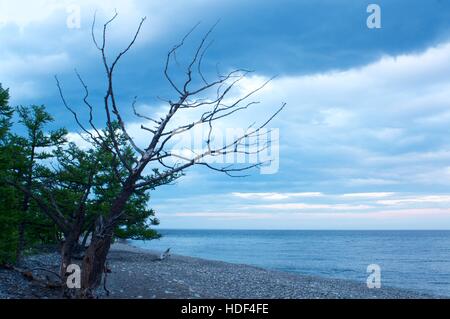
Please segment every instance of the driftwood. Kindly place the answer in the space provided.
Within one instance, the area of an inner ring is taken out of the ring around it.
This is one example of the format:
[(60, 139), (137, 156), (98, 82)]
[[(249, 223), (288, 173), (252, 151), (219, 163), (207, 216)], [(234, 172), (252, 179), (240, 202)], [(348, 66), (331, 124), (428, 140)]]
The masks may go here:
[[(14, 271), (19, 273), (27, 280), (31, 282), (39, 284), (47, 288), (56, 289), (63, 288), (63, 283), (62, 283), (60, 275), (56, 272), (43, 268), (24, 269), (11, 265), (3, 265), (3, 268)], [(47, 275), (45, 280), (34, 275), (33, 274), (34, 271), (42, 271), (50, 273), (54, 275), (60, 279), (60, 281), (54, 282), (56, 281), (51, 281), (49, 277)]]
[(172, 248), (168, 248), (165, 252), (160, 255), (158, 260), (162, 261), (163, 260), (168, 258), (169, 256), (170, 258), (170, 249)]

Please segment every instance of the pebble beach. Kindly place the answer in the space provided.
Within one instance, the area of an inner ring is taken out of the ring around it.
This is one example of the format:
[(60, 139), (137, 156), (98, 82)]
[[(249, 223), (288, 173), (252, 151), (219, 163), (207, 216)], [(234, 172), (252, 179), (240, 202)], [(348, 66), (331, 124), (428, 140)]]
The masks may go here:
[[(159, 260), (159, 252), (146, 250), (119, 243), (112, 246), (108, 261), (108, 265), (111, 270), (107, 277), (106, 285), (109, 295), (101, 286), (96, 293), (99, 298), (131, 299), (212, 299), (218, 298), (231, 299), (372, 299), (400, 299), (433, 298), (438, 297), (390, 287), (383, 287), (379, 289), (370, 289), (363, 283), (352, 281), (336, 279), (330, 279), (269, 270), (247, 265), (222, 262), (176, 255), (172, 255), (167, 259)], [(0, 298), (7, 299), (48, 299), (61, 298), (60, 292), (42, 287), (28, 281), (19, 274), (10, 270), (0, 269)], [(46, 253), (28, 257), (25, 265), (30, 269), (35, 268), (58, 269), (58, 255), (54, 253)], [(46, 274), (49, 278), (52, 274)]]

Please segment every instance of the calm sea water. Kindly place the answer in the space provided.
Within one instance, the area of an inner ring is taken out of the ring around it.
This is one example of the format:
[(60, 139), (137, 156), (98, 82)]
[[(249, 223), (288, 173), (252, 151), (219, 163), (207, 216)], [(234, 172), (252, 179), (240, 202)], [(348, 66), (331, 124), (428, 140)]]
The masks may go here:
[(365, 282), (367, 278), (366, 270), (369, 264), (380, 264), (382, 285), (403, 288), (442, 295), (450, 296), (450, 231), (321, 231), (239, 230), (161, 230), (163, 239), (145, 242), (133, 241), (136, 246), (156, 250), (164, 250), (171, 247), (173, 253), (177, 254), (236, 263), (243, 263), (271, 269), (334, 278), (350, 279)]

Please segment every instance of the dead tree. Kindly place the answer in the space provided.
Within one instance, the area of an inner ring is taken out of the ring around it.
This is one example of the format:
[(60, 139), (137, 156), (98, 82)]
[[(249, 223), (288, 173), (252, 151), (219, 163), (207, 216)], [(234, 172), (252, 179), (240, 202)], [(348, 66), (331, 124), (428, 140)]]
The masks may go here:
[[(230, 91), (251, 72), (247, 70), (237, 69), (223, 75), (217, 74), (216, 80), (208, 81), (202, 71), (202, 61), (209, 46), (207, 42), (213, 28), (208, 31), (202, 39), (185, 70), (185, 78), (182, 84), (177, 84), (170, 71), (171, 66), (176, 60), (176, 53), (184, 44), (195, 28), (189, 31), (179, 44), (175, 45), (167, 54), (164, 69), (164, 75), (177, 97), (173, 100), (167, 100), (167, 113), (161, 118), (157, 119), (138, 113), (132, 104), (134, 114), (153, 126), (142, 124), (141, 129), (149, 134), (148, 145), (142, 149), (128, 133), (117, 102), (114, 87), (114, 72), (119, 61), (128, 52), (135, 42), (146, 18), (141, 20), (134, 36), (126, 48), (117, 55), (113, 60), (109, 61), (105, 50), (108, 26), (117, 18), (117, 13), (103, 25), (101, 41), (95, 36), (95, 16), (92, 25), (91, 34), (94, 43), (101, 55), (106, 74), (106, 93), (103, 99), (103, 107), (106, 117), (106, 128), (112, 141), (109, 151), (126, 167), (128, 174), (121, 182), (122, 188), (117, 194), (108, 214), (97, 226), (85, 255), (82, 265), (82, 296), (89, 298), (100, 284), (105, 263), (114, 234), (114, 230), (128, 200), (134, 192), (159, 186), (167, 183), (191, 166), (198, 165), (232, 176), (241, 176), (242, 172), (265, 164), (260, 162), (255, 164), (218, 166), (207, 162), (209, 158), (224, 156), (231, 153), (238, 154), (257, 154), (267, 148), (269, 141), (253, 150), (249, 151), (248, 139), (263, 137), (262, 130), (284, 107), (284, 103), (265, 121), (257, 126), (251, 125), (246, 133), (230, 142), (217, 147), (213, 145), (213, 128), (218, 121), (257, 104), (249, 99), (266, 85), (268, 81), (256, 89), (230, 101)], [(85, 126), (75, 111), (66, 101), (60, 83), (57, 78), (57, 85), (64, 105), (73, 115), (82, 132), (83, 137), (95, 146), (105, 145), (105, 137), (93, 122), (93, 107), (90, 103), (88, 87), (77, 72), (78, 78), (85, 90), (84, 103), (89, 111), (89, 125)], [(201, 125), (207, 126), (209, 133), (203, 142), (206, 146), (204, 151), (187, 156), (171, 151), (168, 145), (178, 135), (188, 132)], [(197, 120), (170, 128), (176, 113), (204, 110)], [(136, 153), (136, 161), (131, 164), (124, 159), (121, 146), (115, 137), (119, 134), (123, 135)], [(148, 174), (143, 170), (152, 166), (152, 173)]]

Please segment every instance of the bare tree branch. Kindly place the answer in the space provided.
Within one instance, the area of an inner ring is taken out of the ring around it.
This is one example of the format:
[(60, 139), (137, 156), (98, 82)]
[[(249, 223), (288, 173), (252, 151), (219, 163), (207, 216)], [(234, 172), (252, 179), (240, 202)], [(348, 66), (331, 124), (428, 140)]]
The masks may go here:
[[(192, 166), (199, 165), (232, 177), (245, 177), (248, 170), (262, 166), (263, 162), (252, 163), (238, 166), (234, 164), (214, 165), (208, 161), (233, 154), (256, 155), (269, 148), (270, 138), (260, 143), (263, 136), (268, 134), (264, 129), (285, 107), (285, 103), (280, 107), (260, 125), (251, 124), (243, 134), (217, 146), (214, 140), (214, 128), (219, 121), (237, 114), (241, 111), (255, 107), (260, 102), (250, 100), (273, 79), (267, 80), (257, 88), (233, 98), (233, 90), (252, 71), (244, 69), (236, 69), (222, 75), (217, 71), (217, 79), (207, 81), (202, 70), (202, 64), (207, 51), (213, 43), (207, 41), (217, 24), (213, 25), (201, 39), (184, 71), (184, 82), (177, 84), (170, 71), (173, 62), (178, 65), (177, 53), (184, 45), (187, 39), (200, 24), (195, 25), (167, 54), (164, 66), (164, 75), (178, 97), (166, 101), (168, 109), (165, 115), (158, 119), (139, 113), (136, 109), (136, 97), (131, 104), (134, 115), (148, 122), (140, 124), (142, 129), (151, 133), (146, 148), (142, 149), (137, 146), (132, 136), (128, 134), (124, 120), (117, 103), (113, 82), (115, 69), (122, 57), (127, 54), (135, 43), (146, 18), (142, 18), (132, 39), (124, 49), (108, 63), (106, 48), (108, 26), (117, 18), (117, 12), (103, 26), (101, 44), (95, 36), (96, 16), (91, 26), (91, 35), (95, 46), (100, 52), (106, 73), (107, 89), (103, 99), (103, 105), (106, 116), (106, 130), (103, 135), (93, 124), (93, 108), (88, 99), (90, 90), (77, 72), (77, 77), (84, 87), (85, 93), (83, 101), (89, 110), (89, 123), (95, 134), (83, 126), (74, 110), (66, 102), (59, 82), (56, 78), (58, 88), (64, 105), (74, 116), (77, 123), (86, 135), (98, 145), (112, 145), (108, 149), (113, 157), (111, 168), (121, 185), (120, 191), (116, 194), (109, 211), (102, 220), (98, 220), (98, 227), (92, 239), (83, 262), (83, 290), (87, 295), (98, 285), (115, 228), (125, 212), (126, 205), (131, 196), (137, 192), (143, 192), (172, 182)], [(188, 132), (201, 125), (206, 125), (208, 129), (207, 137), (200, 142), (207, 147), (199, 151), (191, 149), (188, 156), (168, 149), (175, 136)], [(175, 115), (201, 109), (200, 117), (173, 127)], [(118, 172), (117, 165), (122, 165), (127, 169), (121, 176)], [(92, 181), (88, 181), (82, 199), (92, 186)], [(135, 151), (131, 159), (128, 151), (131, 147)], [(146, 173), (145, 168), (150, 169), (152, 173)], [(259, 142), (250, 142), (255, 138)]]

